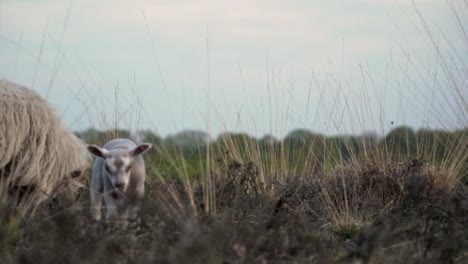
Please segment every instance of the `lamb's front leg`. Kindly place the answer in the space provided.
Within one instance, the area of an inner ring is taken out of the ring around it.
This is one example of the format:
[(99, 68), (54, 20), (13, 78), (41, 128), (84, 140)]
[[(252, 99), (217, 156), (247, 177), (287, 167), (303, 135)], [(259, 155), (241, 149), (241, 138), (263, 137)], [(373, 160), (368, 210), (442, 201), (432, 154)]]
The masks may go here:
[(91, 190), (91, 215), (94, 221), (100, 221), (101, 217), (101, 211), (102, 197), (102, 193), (101, 193), (97, 191)]
[(144, 183), (141, 183), (135, 191), (129, 205), (129, 220), (138, 222), (139, 220), (139, 214), (141, 205), (144, 195)]
[(134, 204), (130, 205), (129, 210), (128, 219), (131, 221), (137, 221), (138, 219), (139, 214), (140, 210), (140, 203), (136, 204)]
[(107, 220), (111, 220), (117, 218), (118, 214), (117, 202), (115, 198), (113, 197), (112, 196), (112, 192), (110, 193), (106, 193), (104, 196), (105, 203), (106, 205), (106, 218)]

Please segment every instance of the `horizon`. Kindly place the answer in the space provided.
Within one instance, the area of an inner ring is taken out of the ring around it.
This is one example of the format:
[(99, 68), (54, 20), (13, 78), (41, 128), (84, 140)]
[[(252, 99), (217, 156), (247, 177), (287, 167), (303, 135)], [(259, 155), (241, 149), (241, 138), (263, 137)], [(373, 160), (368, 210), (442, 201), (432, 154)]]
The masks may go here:
[(461, 23), (453, 15), (456, 3), (430, 0), (410, 1), (374, 1), (362, 0), (346, 3), (335, 1), (297, 1), (285, 3), (267, 1), (230, 3), (214, 1), (189, 2), (185, 1), (157, 2), (143, 0), (136, 3), (117, 1), (111, 5), (86, 1), (75, 2), (43, 1), (7, 1), (0, 2), (0, 57), (0, 77), (34, 89), (49, 100), (73, 132), (87, 128), (106, 129), (114, 127), (135, 131), (149, 129), (164, 137), (186, 130), (206, 131), (214, 139), (223, 132), (246, 133), (257, 138), (270, 134), (281, 139), (295, 129), (304, 128), (316, 133), (331, 135), (373, 133), (383, 136), (396, 127), (408, 126), (415, 130), (422, 128), (451, 130), (467, 128), (467, 112), (464, 70), (468, 64), (468, 48), (458, 25), (468, 20), (461, 12)]
[(422, 132), (441, 133), (451, 133), (466, 132), (468, 131), (468, 127), (449, 130), (440, 129), (424, 128), (415, 129), (408, 126), (402, 125), (400, 126), (394, 127), (385, 134), (380, 134), (375, 131), (368, 131), (358, 134), (328, 134), (316, 133), (315, 131), (305, 128), (296, 128), (290, 131), (283, 136), (279, 137), (270, 134), (266, 134), (258, 136), (247, 133), (249, 132), (227, 131), (223, 132), (214, 136), (211, 135), (204, 130), (190, 129), (186, 129), (163, 136), (150, 129), (144, 129), (133, 131), (122, 129), (111, 128), (103, 130), (94, 128), (88, 128), (73, 131), (73, 133), (77, 134), (93, 132), (104, 133), (112, 133), (118, 130), (120, 132), (128, 132), (132, 138), (140, 142), (142, 132), (150, 132), (159, 137), (163, 140), (167, 140), (187, 133), (198, 134), (203, 134), (203, 138), (205, 139), (209, 137), (210, 143), (219, 140), (220, 138), (229, 134), (234, 135), (245, 135), (256, 140), (260, 140), (271, 137), (276, 141), (280, 141), (284, 140), (293, 133), (298, 132), (306, 132), (312, 135), (327, 138), (331, 138), (372, 137), (379, 141), (384, 139), (396, 130), (408, 129), (415, 134)]

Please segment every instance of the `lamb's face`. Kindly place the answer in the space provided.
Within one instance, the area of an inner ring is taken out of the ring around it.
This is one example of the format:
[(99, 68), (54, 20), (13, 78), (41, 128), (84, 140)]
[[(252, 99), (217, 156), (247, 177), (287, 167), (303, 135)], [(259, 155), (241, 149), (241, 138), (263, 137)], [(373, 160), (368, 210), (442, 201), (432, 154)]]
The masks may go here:
[(123, 192), (126, 192), (131, 173), (133, 158), (126, 154), (114, 154), (110, 153), (108, 157), (105, 160), (105, 170), (107, 174), (110, 179), (110, 181), (115, 188)]
[(99, 157), (104, 159), (104, 169), (113, 187), (123, 192), (127, 190), (129, 184), (134, 158), (140, 155), (145, 152), (150, 148), (151, 148), (151, 144), (146, 143), (142, 143), (130, 149), (126, 150), (109, 150), (93, 145), (89, 145), (87, 149), (91, 153)]

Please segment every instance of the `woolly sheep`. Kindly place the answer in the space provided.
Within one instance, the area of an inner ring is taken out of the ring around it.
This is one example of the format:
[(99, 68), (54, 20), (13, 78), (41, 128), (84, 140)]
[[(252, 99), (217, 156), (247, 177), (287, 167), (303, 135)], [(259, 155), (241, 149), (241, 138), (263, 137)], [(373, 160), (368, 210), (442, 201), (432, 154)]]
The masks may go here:
[(70, 190), (78, 190), (79, 181), (71, 180), (70, 176), (79, 176), (81, 171), (86, 167), (87, 154), (85, 146), (64, 124), (49, 103), (34, 91), (7, 80), (0, 80), (0, 205), (18, 206), (17, 211), (20, 205), (35, 206), (50, 197), (54, 197), (61, 188), (62, 193), (70, 193)]
[(151, 148), (151, 144), (145, 143), (136, 145), (132, 140), (119, 138), (110, 141), (105, 144), (103, 148), (93, 145), (88, 146), (88, 151), (97, 157), (93, 167), (91, 186), (91, 214), (94, 220), (99, 221), (101, 217), (101, 209), (102, 197), (103, 195), (107, 210), (106, 215), (106, 219), (128, 218), (132, 220), (136, 219), (139, 211), (140, 204), (144, 194), (144, 187), (146, 175), (145, 168), (145, 163), (141, 154)]

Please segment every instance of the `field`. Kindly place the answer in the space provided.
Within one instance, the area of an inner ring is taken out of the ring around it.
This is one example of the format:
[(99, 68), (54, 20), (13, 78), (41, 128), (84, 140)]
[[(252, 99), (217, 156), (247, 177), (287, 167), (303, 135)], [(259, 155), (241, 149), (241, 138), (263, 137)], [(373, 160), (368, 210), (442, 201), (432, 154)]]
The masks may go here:
[[(226, 134), (207, 144), (199, 137), (204, 133), (195, 131), (180, 133), (187, 140), (162, 139), (147, 131), (141, 139), (155, 144), (153, 150), (145, 155), (149, 179), (140, 221), (123, 229), (111, 223), (94, 223), (89, 220), (89, 192), (84, 188), (77, 201), (50, 201), (43, 205), (25, 222), (2, 213), (1, 248), (1, 258), (7, 262), (24, 262), (85, 263), (117, 262), (122, 263), (282, 263), (287, 262), (302, 263), (359, 262), (370, 263), (419, 263), (423, 261), (442, 263), (462, 263), (468, 260), (468, 190), (464, 183), (468, 177), (467, 130), (449, 132), (424, 130), (415, 131), (401, 126), (381, 139), (369, 135), (358, 137), (326, 137), (303, 130), (292, 131), (284, 140), (279, 141), (272, 138), (257, 140), (246, 135)], [(101, 143), (115, 136), (132, 136), (126, 131), (104, 131), (89, 130), (77, 134), (91, 143)]]

